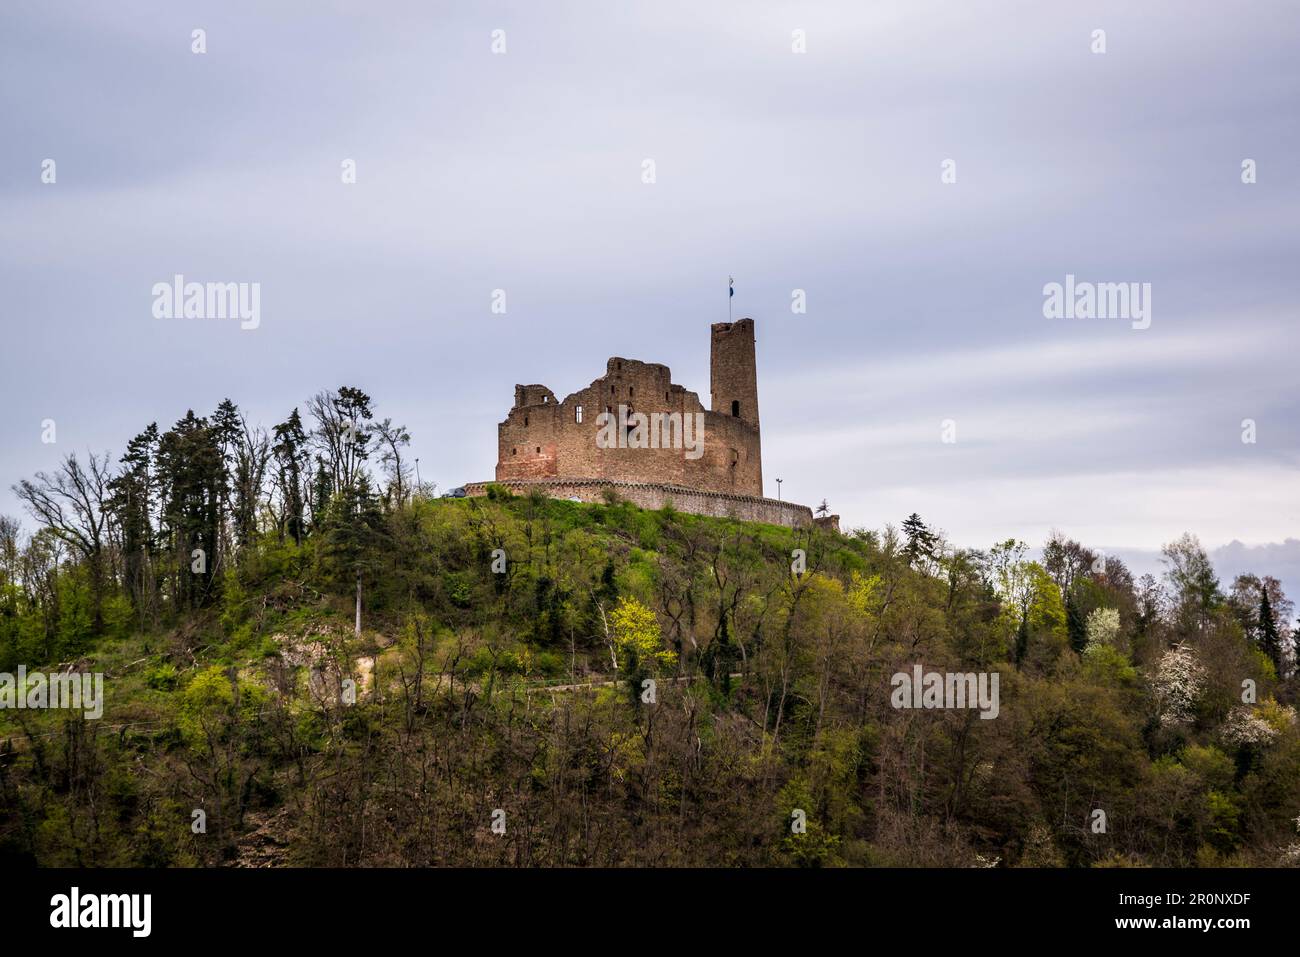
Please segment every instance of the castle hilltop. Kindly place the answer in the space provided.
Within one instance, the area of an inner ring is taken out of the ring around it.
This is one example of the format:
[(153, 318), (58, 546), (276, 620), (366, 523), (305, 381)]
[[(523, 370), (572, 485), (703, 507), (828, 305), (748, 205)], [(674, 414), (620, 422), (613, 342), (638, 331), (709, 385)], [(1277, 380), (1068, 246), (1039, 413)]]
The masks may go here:
[[(810, 507), (763, 497), (760, 426), (753, 319), (711, 325), (711, 408), (705, 409), (697, 394), (672, 381), (668, 366), (618, 357), (608, 359), (605, 375), (561, 401), (544, 384), (516, 385), (514, 405), (498, 428), (497, 482), (522, 495), (537, 489), (551, 497), (600, 502), (611, 492), (644, 508), (674, 507), (680, 511), (797, 527), (816, 523), (836, 528), (837, 516), (815, 519)], [(464, 486), (470, 496), (486, 494), (487, 483), (479, 482)]]

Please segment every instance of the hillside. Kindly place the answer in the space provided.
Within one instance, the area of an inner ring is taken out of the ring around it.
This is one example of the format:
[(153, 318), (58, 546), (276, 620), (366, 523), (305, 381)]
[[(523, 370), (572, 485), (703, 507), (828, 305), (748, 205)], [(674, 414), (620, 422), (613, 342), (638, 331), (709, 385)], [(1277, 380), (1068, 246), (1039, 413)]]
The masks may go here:
[[(1300, 740), (1284, 635), (1263, 628), (1247, 582), (1224, 593), (1192, 538), (1170, 545), (1168, 581), (1133, 581), (1122, 564), (1056, 538), (1039, 565), (1014, 541), (979, 552), (955, 549), (914, 516), (899, 529), (843, 535), (640, 510), (622, 502), (588, 505), (537, 498), (436, 499), (419, 493), (374, 497), (364, 487), (351, 503), (341, 494), (311, 523), (260, 522), (188, 581), (188, 550), (155, 548), (146, 574), (121, 550), (109, 573), (74, 559), (38, 577), (16, 540), (0, 552), (0, 670), (103, 672), (106, 704), (98, 721), (57, 710), (0, 710), (0, 859), (52, 865), (513, 865), (1104, 866), (1273, 865), (1300, 862)], [(893, 676), (916, 667), (947, 673), (997, 673), (1000, 701), (988, 720), (976, 708), (896, 708)], [(1245, 680), (1256, 685), (1255, 703), (1242, 704)]]

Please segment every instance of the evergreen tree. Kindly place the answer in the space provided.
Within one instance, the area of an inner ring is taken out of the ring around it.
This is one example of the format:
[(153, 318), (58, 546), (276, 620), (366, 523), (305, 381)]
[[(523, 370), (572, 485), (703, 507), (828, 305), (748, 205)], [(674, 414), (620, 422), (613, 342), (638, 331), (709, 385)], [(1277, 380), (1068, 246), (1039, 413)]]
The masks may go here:
[(927, 527), (918, 514), (914, 512), (903, 522), (902, 529), (907, 540), (904, 552), (908, 559), (909, 565), (915, 565), (919, 559), (932, 557), (938, 539), (931, 530)]
[(1293, 675), (1300, 671), (1300, 618), (1292, 628)]
[(355, 584), (355, 632), (360, 636), (363, 581), (380, 565), (388, 535), (383, 514), (376, 495), (371, 490), (368, 476), (362, 473), (357, 480), (334, 496), (327, 511), (324, 532), (327, 562), (337, 581), (349, 580)]
[(213, 435), (220, 449), (227, 480), (221, 491), (219, 502), (223, 528), (228, 520), (233, 519), (235, 509), (233, 500), (235, 494), (233, 478), (237, 451), (243, 429), (242, 419), (236, 405), (227, 397), (218, 406), (211, 419)]
[(1271, 605), (1267, 589), (1261, 587), (1261, 597), (1259, 609), (1258, 640), (1261, 649), (1269, 658), (1273, 662), (1278, 675), (1282, 675), (1282, 648), (1276, 620)]
[(154, 505), (156, 497), (156, 482), (153, 471), (159, 436), (156, 423), (151, 423), (145, 430), (128, 442), (127, 450), (120, 460), (122, 470), (110, 483), (111, 496), (109, 503), (120, 532), (124, 581), (138, 619), (142, 622), (155, 622), (157, 613), (157, 584), (153, 571), (153, 559), (156, 547), (154, 520)]
[(1087, 644), (1088, 639), (1086, 618), (1078, 602), (1072, 594), (1068, 593), (1065, 596), (1065, 607), (1067, 632), (1071, 648), (1081, 654)]
[(266, 433), (260, 428), (250, 429), (235, 404), (229, 399), (224, 399), (213, 416), (214, 428), (220, 443), (228, 475), (228, 485), (224, 499), (224, 505), (237, 547), (241, 549), (251, 545), (257, 531), (257, 517), (269, 451)]
[(279, 533), (282, 540), (286, 534), (294, 539), (295, 544), (301, 545), (305, 532), (302, 470), (306, 460), (306, 437), (299, 412), (296, 407), (287, 419), (274, 427), (275, 443), (272, 448), (277, 468), (277, 481), (282, 509)]
[(195, 608), (208, 603), (213, 596), (217, 570), (221, 563), (220, 543), (221, 505), (228, 478), (218, 436), (206, 418), (196, 417), (191, 409), (173, 428), (159, 439), (155, 464), (161, 495), (161, 534), (172, 560), (173, 597), (177, 608)]

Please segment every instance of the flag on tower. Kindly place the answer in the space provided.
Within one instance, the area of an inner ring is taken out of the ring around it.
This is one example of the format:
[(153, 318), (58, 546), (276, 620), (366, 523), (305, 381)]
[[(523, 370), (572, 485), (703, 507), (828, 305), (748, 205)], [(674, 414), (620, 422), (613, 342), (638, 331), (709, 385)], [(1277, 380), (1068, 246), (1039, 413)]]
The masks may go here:
[(729, 298), (734, 296), (734, 278), (729, 277)]

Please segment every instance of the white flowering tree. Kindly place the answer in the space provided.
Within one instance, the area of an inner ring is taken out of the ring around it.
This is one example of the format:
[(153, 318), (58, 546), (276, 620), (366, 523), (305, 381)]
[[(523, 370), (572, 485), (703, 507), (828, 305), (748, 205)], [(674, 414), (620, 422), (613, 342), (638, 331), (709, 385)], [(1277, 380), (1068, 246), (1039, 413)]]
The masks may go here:
[(1154, 689), (1161, 706), (1161, 723), (1165, 725), (1189, 723), (1193, 717), (1195, 704), (1206, 686), (1206, 673), (1192, 649), (1178, 644), (1165, 653), (1158, 663), (1154, 680)]
[(1230, 711), (1219, 731), (1220, 735), (1225, 742), (1235, 747), (1264, 745), (1272, 741), (1279, 734), (1278, 730), (1251, 709), (1244, 706), (1237, 706)]
[(1095, 656), (1104, 648), (1113, 648), (1120, 631), (1120, 617), (1117, 609), (1109, 608), (1097, 608), (1089, 615), (1086, 624), (1087, 640), (1084, 655)]

